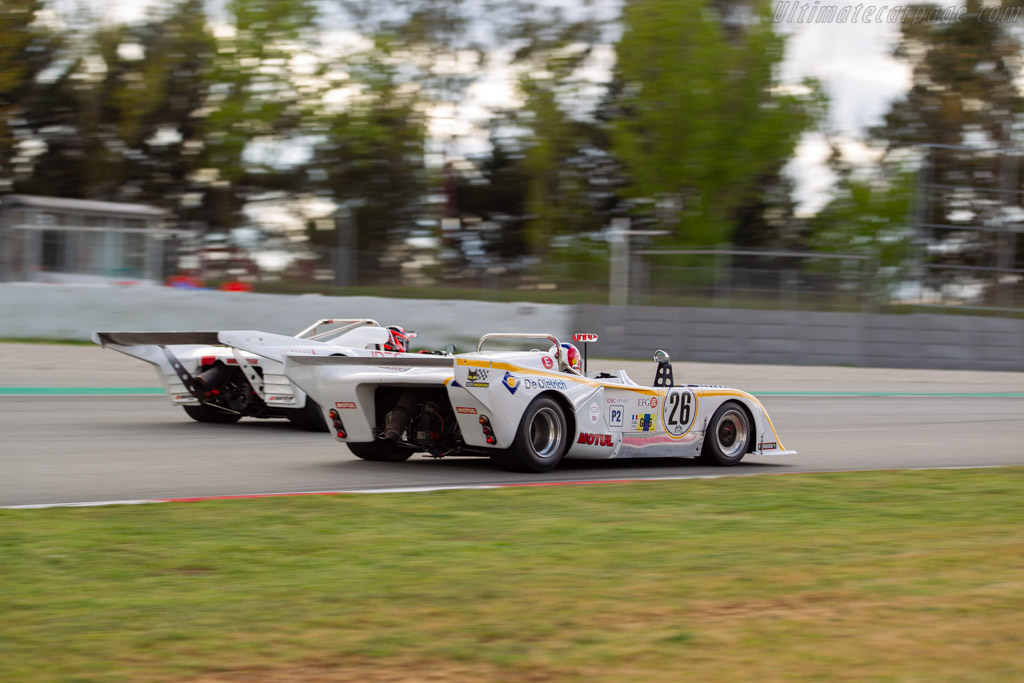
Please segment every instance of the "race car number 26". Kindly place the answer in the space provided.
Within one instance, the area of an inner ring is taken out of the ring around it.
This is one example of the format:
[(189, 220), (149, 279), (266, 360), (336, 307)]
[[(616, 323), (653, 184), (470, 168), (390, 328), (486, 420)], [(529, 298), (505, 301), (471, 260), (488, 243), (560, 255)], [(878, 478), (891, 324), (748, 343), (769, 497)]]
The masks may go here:
[(665, 430), (670, 436), (680, 437), (687, 433), (692, 425), (696, 414), (696, 401), (692, 391), (684, 388), (671, 388), (668, 392), (662, 405), (662, 418)]

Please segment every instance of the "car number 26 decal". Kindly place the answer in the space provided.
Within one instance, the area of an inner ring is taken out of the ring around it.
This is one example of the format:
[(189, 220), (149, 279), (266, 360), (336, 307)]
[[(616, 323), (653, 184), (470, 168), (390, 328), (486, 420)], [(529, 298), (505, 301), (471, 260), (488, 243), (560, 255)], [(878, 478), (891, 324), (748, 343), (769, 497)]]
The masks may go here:
[(695, 421), (697, 409), (697, 403), (695, 395), (690, 389), (682, 388), (670, 388), (662, 404), (662, 419), (665, 430), (669, 436), (679, 438), (686, 434), (690, 429)]

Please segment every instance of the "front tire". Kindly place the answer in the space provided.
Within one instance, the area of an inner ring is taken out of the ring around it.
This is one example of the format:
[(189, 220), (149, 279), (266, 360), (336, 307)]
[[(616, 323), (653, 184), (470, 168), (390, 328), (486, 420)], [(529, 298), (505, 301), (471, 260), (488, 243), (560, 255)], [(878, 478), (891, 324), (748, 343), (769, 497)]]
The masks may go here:
[(492, 454), (492, 460), (502, 468), (510, 471), (538, 473), (550, 470), (560, 462), (567, 449), (569, 438), (566, 419), (559, 403), (550, 398), (542, 396), (534, 400), (527, 408), (522, 418), (512, 447), (508, 450)]
[(316, 432), (325, 432), (329, 430), (321, 408), (318, 403), (307, 397), (304, 408), (290, 409), (285, 409), (284, 412), (288, 421), (303, 431)]
[(725, 403), (716, 410), (708, 426), (699, 460), (703, 464), (722, 466), (730, 466), (738, 464), (749, 449), (752, 432), (750, 421), (742, 405), (733, 400)]
[(182, 406), (187, 415), (197, 422), (223, 424), (231, 424), (240, 420), (242, 416), (238, 413), (234, 413), (223, 411), (207, 405), (200, 404), (198, 405), (186, 405)]
[(373, 442), (351, 443), (346, 442), (346, 445), (352, 453), (363, 460), (383, 462), (401, 462), (409, 459), (414, 452), (412, 448), (399, 446), (383, 441), (375, 441)]

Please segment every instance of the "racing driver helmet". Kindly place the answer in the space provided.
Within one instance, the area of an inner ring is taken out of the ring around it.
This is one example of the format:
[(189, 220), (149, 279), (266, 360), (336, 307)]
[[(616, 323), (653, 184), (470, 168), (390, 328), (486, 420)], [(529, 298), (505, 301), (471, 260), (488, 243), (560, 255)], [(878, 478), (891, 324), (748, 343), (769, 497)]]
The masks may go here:
[(401, 353), (409, 352), (410, 339), (416, 336), (416, 332), (408, 332), (403, 328), (399, 326), (389, 326), (386, 328), (389, 333), (389, 337), (388, 341), (384, 343), (383, 347), (385, 351)]
[(561, 345), (565, 352), (567, 363), (571, 369), (582, 374), (583, 370), (582, 361), (582, 357), (578, 349), (575, 345), (568, 343), (562, 343)]

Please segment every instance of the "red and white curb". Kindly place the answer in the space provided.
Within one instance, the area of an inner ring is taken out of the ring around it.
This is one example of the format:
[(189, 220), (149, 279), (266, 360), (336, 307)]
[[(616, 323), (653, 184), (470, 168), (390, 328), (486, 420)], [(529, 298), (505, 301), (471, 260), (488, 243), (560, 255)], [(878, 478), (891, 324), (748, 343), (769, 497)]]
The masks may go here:
[(633, 483), (698, 479), (715, 479), (806, 474), (862, 473), (873, 472), (996, 469), (1012, 467), (1017, 465), (982, 465), (976, 466), (920, 467), (894, 470), (835, 470), (811, 472), (763, 472), (743, 474), (704, 474), (616, 479), (583, 480), (484, 484), (413, 486), (373, 489), (334, 490), (262, 493), (208, 496), (50, 503), (0, 506), (0, 510), (20, 510), (156, 504), (161, 503), (181, 503), (292, 497), (325, 496), (336, 496), (356, 494), (385, 494), (418, 493), (463, 490), (488, 490), (512, 488), (531, 488), (609, 484), (629, 484)]

